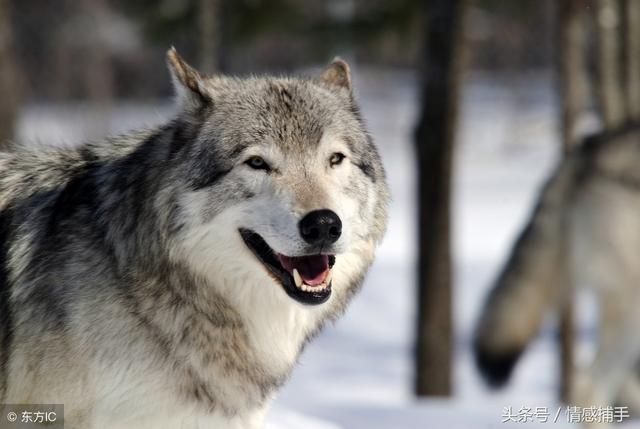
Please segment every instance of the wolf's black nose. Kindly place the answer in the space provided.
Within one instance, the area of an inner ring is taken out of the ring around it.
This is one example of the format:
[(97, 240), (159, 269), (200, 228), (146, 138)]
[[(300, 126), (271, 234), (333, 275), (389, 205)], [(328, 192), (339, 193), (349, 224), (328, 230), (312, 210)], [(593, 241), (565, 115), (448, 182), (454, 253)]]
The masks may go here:
[(327, 244), (335, 243), (341, 235), (342, 229), (342, 222), (336, 213), (330, 210), (323, 209), (310, 212), (299, 222), (299, 228), (301, 236), (307, 243), (316, 245), (324, 242)]

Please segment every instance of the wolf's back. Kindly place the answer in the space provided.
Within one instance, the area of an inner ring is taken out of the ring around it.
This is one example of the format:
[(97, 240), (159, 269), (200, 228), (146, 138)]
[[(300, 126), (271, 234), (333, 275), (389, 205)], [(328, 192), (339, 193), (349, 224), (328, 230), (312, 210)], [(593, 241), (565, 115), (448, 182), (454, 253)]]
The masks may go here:
[(88, 165), (95, 162), (103, 162), (122, 157), (126, 155), (133, 150), (153, 132), (153, 130), (144, 130), (104, 140), (95, 144), (85, 144), (74, 148), (66, 147), (42, 146), (25, 146), (17, 145), (9, 151), (0, 151), (0, 211), (16, 198), (24, 199), (36, 193), (62, 187), (80, 171)]
[(507, 381), (517, 360), (529, 342), (537, 333), (545, 314), (559, 299), (567, 268), (563, 246), (566, 224), (565, 220), (566, 208), (580, 157), (574, 154), (560, 164), (541, 192), (531, 218), (514, 245), (508, 260), (486, 302), (475, 333), (474, 348), (476, 363), (490, 385), (499, 386)]

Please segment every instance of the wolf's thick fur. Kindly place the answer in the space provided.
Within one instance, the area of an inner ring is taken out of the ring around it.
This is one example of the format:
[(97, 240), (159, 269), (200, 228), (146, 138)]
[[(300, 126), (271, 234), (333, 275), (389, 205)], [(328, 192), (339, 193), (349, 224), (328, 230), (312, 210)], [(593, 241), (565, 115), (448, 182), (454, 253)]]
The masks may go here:
[[(365, 129), (352, 95), (348, 66), (338, 59), (317, 79), (203, 77), (170, 50), (168, 58), (178, 96), (179, 111), (173, 119), (158, 128), (72, 149), (20, 148), (0, 155), (0, 403), (65, 403), (66, 427), (70, 429), (107, 428), (182, 428), (259, 427), (272, 395), (289, 375), (303, 346), (325, 323), (341, 314), (361, 283), (386, 226), (387, 187), (381, 161)], [(306, 213), (320, 209), (332, 209), (342, 220), (342, 236), (332, 245), (321, 251), (336, 254), (330, 299), (321, 305), (307, 306), (293, 300), (243, 241), (238, 229), (247, 227), (261, 235), (274, 251), (291, 256), (311, 254), (311, 248), (301, 239), (297, 224)], [(272, 166), (270, 171), (253, 169), (244, 162), (258, 155)], [(340, 165), (329, 164), (333, 152), (347, 156)]]
[(491, 384), (498, 385), (506, 382), (519, 356), (538, 331), (544, 316), (555, 309), (562, 299), (569, 299), (567, 284), (573, 284), (578, 287), (593, 287), (599, 296), (600, 312), (600, 336), (597, 354), (592, 366), (579, 374), (572, 389), (573, 400), (582, 405), (610, 405), (622, 391), (626, 394), (625, 401), (635, 407), (640, 406), (640, 396), (633, 367), (640, 358), (640, 312), (636, 310), (640, 295), (640, 266), (637, 255), (640, 248), (640, 129), (628, 129), (620, 133), (602, 135), (588, 140), (563, 160), (543, 189), (531, 218), (518, 239), (505, 266), (488, 298), (477, 328), (474, 346), (478, 366)]

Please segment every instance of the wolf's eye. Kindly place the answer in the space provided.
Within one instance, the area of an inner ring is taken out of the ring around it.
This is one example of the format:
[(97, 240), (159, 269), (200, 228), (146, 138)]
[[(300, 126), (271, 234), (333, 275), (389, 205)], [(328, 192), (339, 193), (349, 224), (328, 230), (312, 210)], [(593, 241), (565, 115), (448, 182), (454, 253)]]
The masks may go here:
[(342, 163), (346, 156), (339, 152), (337, 152), (332, 154), (329, 160), (330, 166), (333, 167), (338, 165)]
[(264, 159), (258, 156), (252, 156), (245, 161), (245, 165), (246, 164), (250, 167), (257, 170), (261, 170), (270, 171), (270, 167)]

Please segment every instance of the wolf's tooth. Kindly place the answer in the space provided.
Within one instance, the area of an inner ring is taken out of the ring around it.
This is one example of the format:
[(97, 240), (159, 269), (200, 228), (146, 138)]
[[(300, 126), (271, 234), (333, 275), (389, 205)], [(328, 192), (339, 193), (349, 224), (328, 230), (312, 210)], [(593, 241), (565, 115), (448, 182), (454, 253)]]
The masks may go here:
[(330, 269), (324, 281), (325, 285), (329, 285), (332, 279), (332, 275), (333, 273), (331, 269)]
[(293, 270), (293, 275), (295, 283), (298, 288), (301, 288), (303, 285), (303, 281), (297, 269), (295, 267)]

